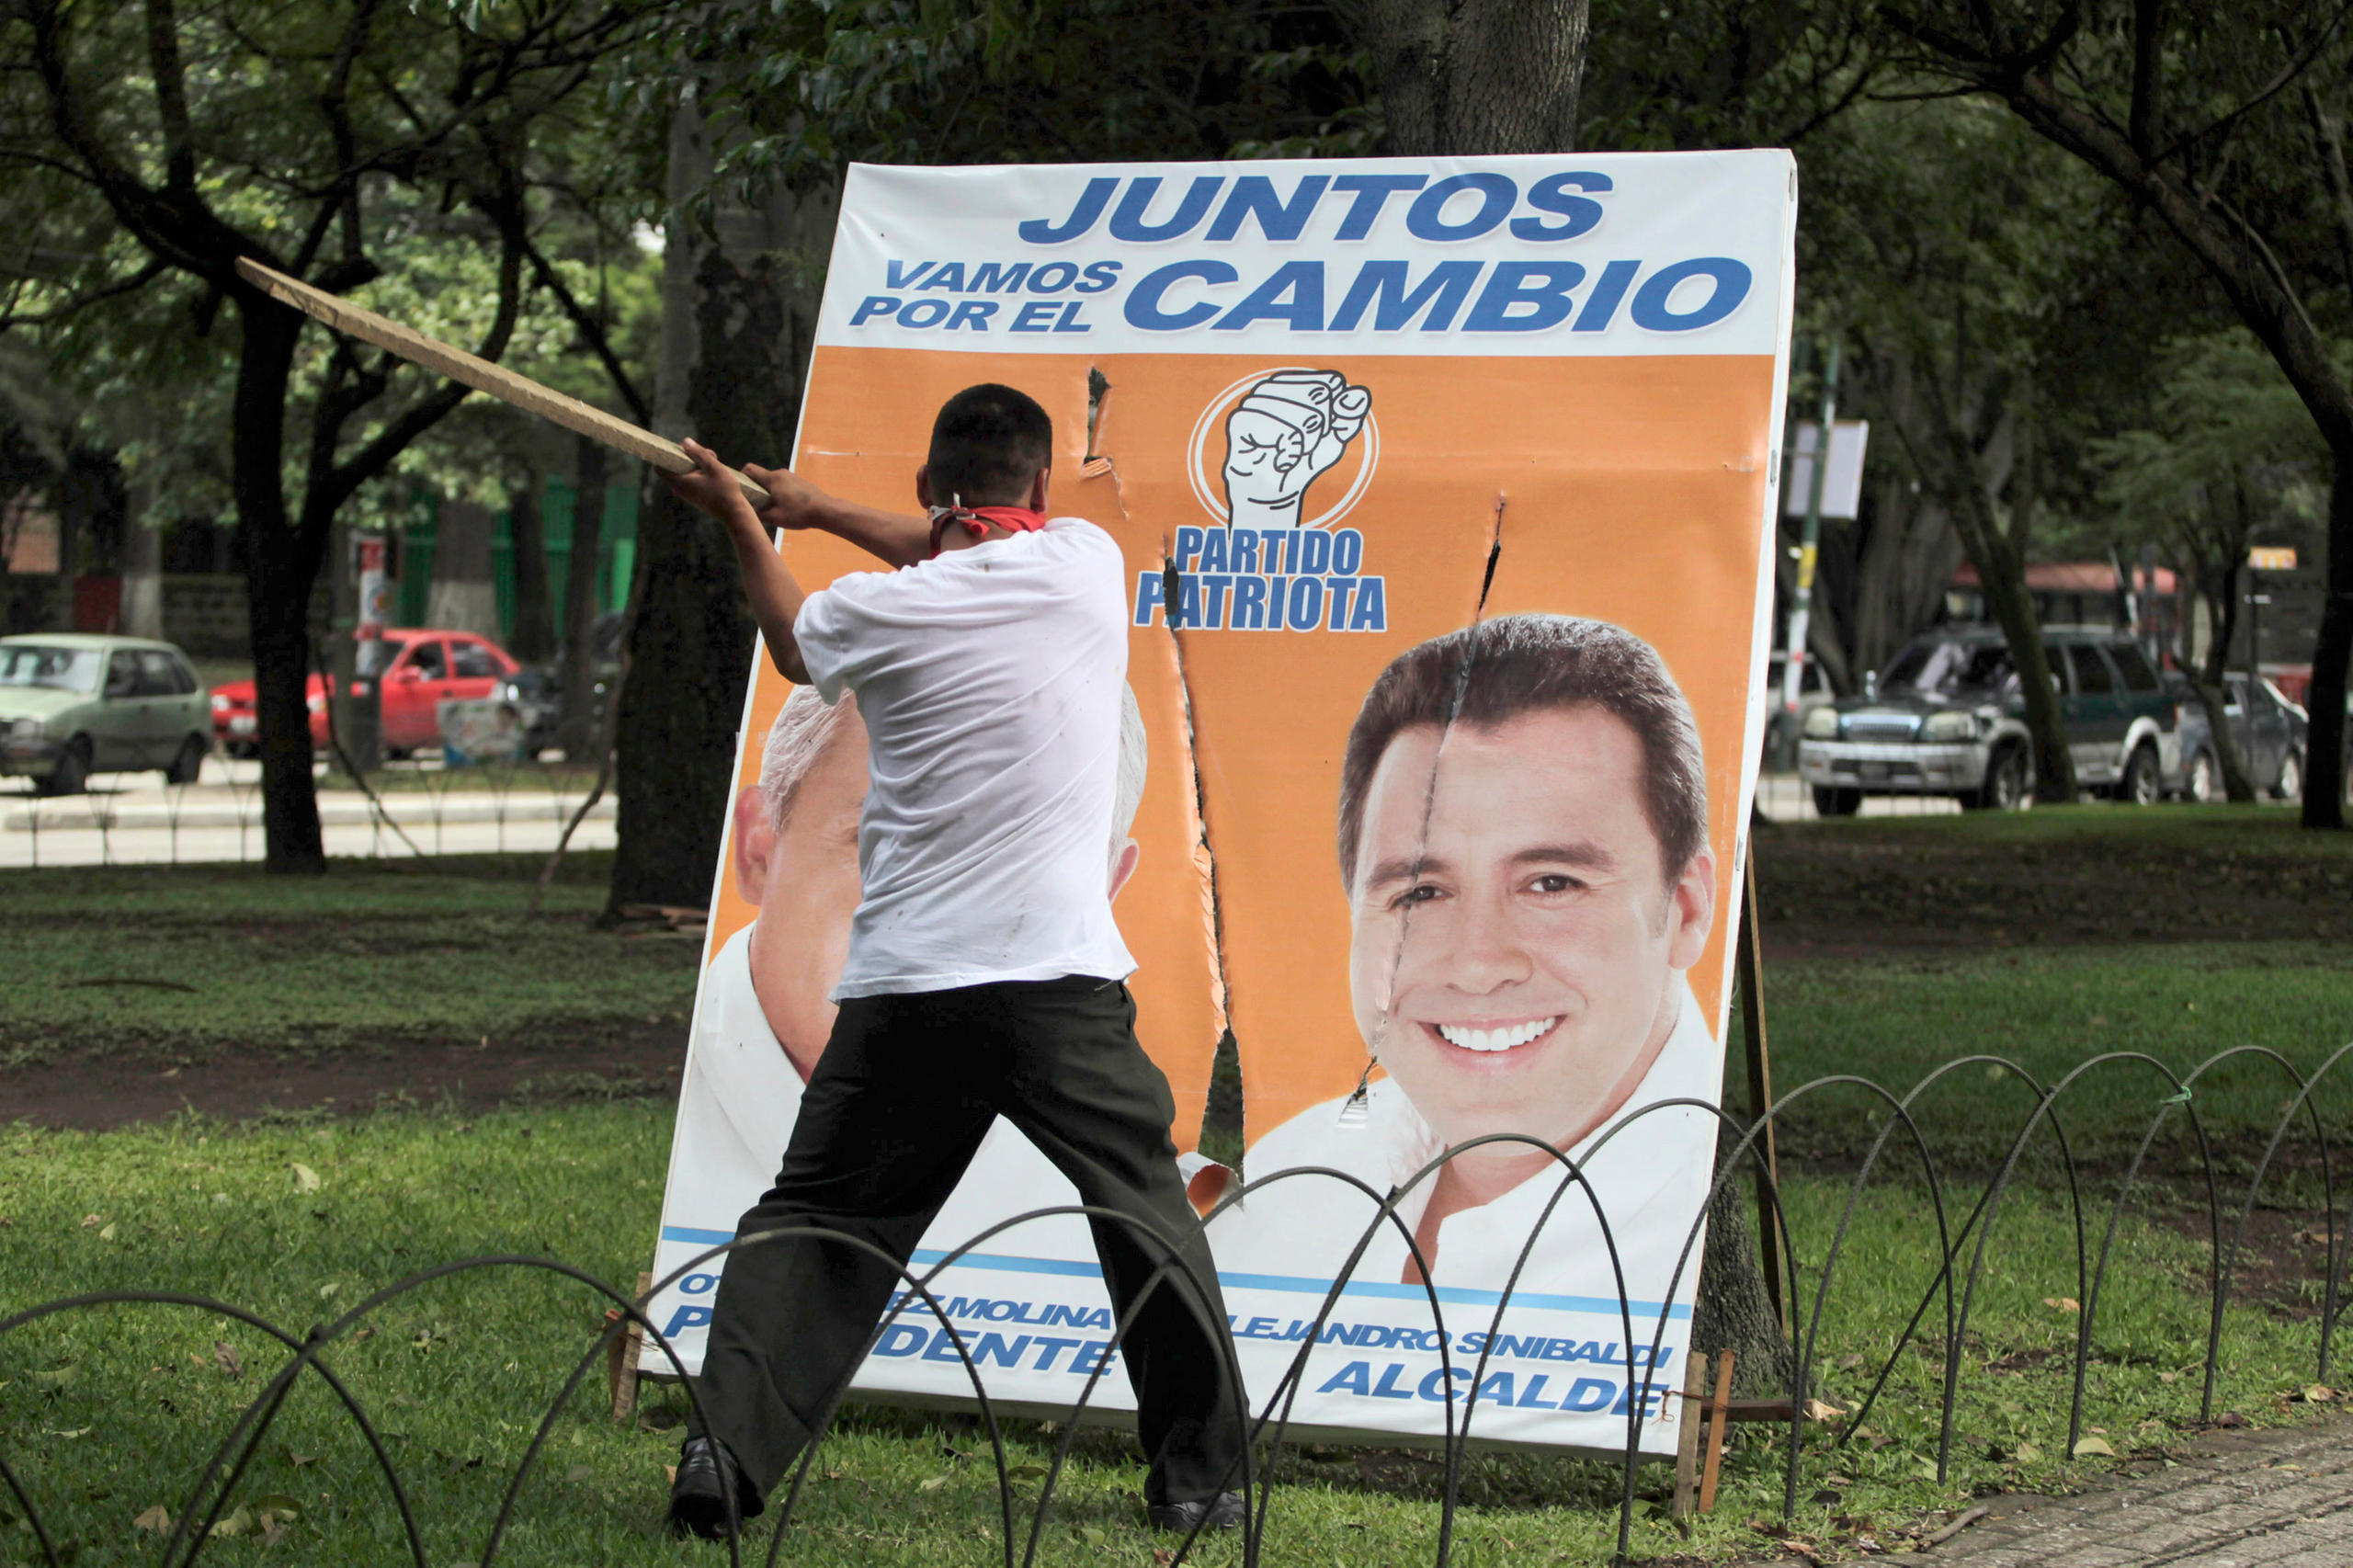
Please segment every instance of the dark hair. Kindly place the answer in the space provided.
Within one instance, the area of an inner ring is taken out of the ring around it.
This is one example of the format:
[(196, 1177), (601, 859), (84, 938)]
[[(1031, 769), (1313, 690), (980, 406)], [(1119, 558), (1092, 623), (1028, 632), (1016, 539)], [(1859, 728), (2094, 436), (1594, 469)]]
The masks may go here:
[(1343, 885), (1352, 887), (1365, 806), (1373, 776), (1391, 744), (1403, 730), (1419, 725), (1499, 725), (1525, 712), (1593, 707), (1623, 721), (1641, 742), (1645, 755), (1643, 809), (1660, 845), (1663, 879), (1672, 885), (1706, 840), (1706, 781), (1700, 744), (1690, 707), (1652, 646), (1621, 628), (1595, 619), (1532, 613), (1506, 616), (1421, 643), (1394, 659), (1374, 683), (1350, 732), (1344, 759), (1337, 826)]
[(959, 392), (941, 407), (933, 429), (927, 459), (929, 490), (934, 505), (948, 505), (954, 499), (966, 506), (1017, 506), (1025, 504), (1036, 475), (1051, 465), (1053, 432), (1050, 416), (1036, 401), (1015, 388), (986, 382)]

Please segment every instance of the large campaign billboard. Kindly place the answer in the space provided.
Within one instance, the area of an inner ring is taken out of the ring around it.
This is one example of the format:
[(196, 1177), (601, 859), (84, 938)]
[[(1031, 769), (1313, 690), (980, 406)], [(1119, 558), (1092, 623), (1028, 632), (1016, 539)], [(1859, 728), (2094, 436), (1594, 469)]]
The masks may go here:
[[(831, 493), (906, 511), (938, 404), (981, 381), (1020, 387), (1056, 420), (1051, 511), (1098, 523), (1125, 551), (1133, 707), (1107, 881), (1136, 972), (1139, 1037), (1175, 1092), (1174, 1138), (1195, 1176), (1254, 1408), (1286, 1400), (1293, 1429), (1623, 1449), (1671, 1452), (1715, 1139), (1733, 924), (1758, 755), (1791, 299), (1795, 164), (1781, 152), (849, 171), (791, 466)], [(767, 1187), (828, 1028), (858, 888), (856, 837), (867, 760), (857, 710), (790, 688), (763, 658), (751, 687), (657, 1248), (656, 1326), (693, 1368), (723, 1258), (697, 1264)], [(988, 1228), (1077, 1196), (1020, 1134), (1001, 1122), (915, 1256), (997, 1403), (1059, 1412), (1098, 1369), (1097, 1404), (1129, 1405), (1086, 1225), (1069, 1214)], [(918, 1303), (882, 1335), (855, 1387), (881, 1396), (969, 1399), (958, 1342)], [(1239, 1049), (1246, 1147), (1238, 1183), (1194, 1152), (1221, 1037)], [(800, 533), (779, 544), (811, 585), (878, 564), (837, 540)]]

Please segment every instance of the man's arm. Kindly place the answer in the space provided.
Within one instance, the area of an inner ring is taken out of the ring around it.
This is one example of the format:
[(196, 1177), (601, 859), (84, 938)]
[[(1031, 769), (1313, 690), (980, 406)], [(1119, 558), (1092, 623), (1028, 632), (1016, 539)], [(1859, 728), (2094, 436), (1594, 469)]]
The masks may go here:
[[(693, 472), (667, 478), (674, 494), (722, 523), (735, 550), (753, 616), (779, 672), (796, 684), (806, 684), (810, 678), (794, 633), (794, 625), (808, 597), (768, 539), (754, 508), (716, 456), (707, 448), (688, 438), (682, 447), (697, 466)], [(776, 484), (762, 481), (773, 498), (779, 494)]]
[(755, 514), (765, 525), (789, 530), (813, 529), (830, 533), (863, 549), (896, 569), (926, 559), (931, 551), (930, 520), (921, 516), (892, 513), (833, 497), (786, 471), (767, 469), (746, 463), (743, 472), (768, 491), (771, 500)]

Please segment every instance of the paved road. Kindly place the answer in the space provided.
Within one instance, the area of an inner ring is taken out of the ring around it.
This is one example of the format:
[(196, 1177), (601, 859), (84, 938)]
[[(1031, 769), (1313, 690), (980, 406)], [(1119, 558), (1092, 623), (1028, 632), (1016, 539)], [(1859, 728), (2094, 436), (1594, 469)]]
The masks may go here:
[(2342, 1418), (2287, 1430), (2224, 1435), (2199, 1456), (2100, 1492), (2064, 1500), (2002, 1499), (1993, 1502), (1994, 1516), (1928, 1555), (1939, 1568), (2253, 1568), (2291, 1563), (2302, 1568), (2353, 1568), (2353, 1422)]
[[(0, 869), (107, 864), (156, 864), (260, 860), (265, 851), (257, 764), (210, 758), (197, 785), (167, 788), (154, 773), (97, 776), (87, 795), (52, 800), (35, 799), (20, 782), (0, 790)], [(530, 771), (441, 773), (430, 767), (418, 770), (412, 788), (389, 791), (382, 797), (389, 822), (358, 791), (322, 789), (320, 801), (326, 853), (345, 858), (550, 850), (585, 792), (574, 778)], [(613, 800), (609, 791), (570, 841), (575, 848), (610, 848), (614, 843)]]

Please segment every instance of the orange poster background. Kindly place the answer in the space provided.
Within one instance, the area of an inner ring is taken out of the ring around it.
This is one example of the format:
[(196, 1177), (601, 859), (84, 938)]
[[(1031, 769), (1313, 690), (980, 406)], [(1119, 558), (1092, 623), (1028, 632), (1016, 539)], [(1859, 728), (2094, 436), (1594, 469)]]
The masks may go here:
[[(1347, 733), (1371, 680), (1399, 652), (1473, 619), (1493, 542), (1501, 543), (1484, 614), (1530, 609), (1598, 617), (1629, 628), (1656, 647), (1694, 707), (1707, 762), (1719, 904), (1709, 948), (1689, 978), (1711, 1020), (1719, 1018), (1740, 867), (1735, 859), (1774, 398), (1770, 357), (1409, 358), (1344, 355), (1313, 361), (1370, 389), (1381, 446), (1377, 472), (1343, 525), (1365, 535), (1364, 572), (1386, 578), (1388, 630), (1380, 633), (1132, 630), (1130, 673), (1152, 743), (1151, 775), (1133, 831), (1142, 857), (1115, 911), (1134, 956), (1140, 1037), (1176, 1090), (1179, 1147), (1196, 1143), (1216, 1044), (1230, 1008), (1242, 1061), (1248, 1139), (1354, 1085), (1366, 1060), (1347, 994), (1348, 922), (1332, 842), (1340, 760)], [(1283, 367), (1263, 356), (999, 355), (823, 347), (816, 352), (794, 468), (823, 489), (865, 503), (914, 510), (913, 481), (938, 404), (973, 381), (1001, 381), (1037, 396), (1057, 425), (1052, 511), (1094, 520), (1121, 542), (1130, 574), (1158, 570), (1179, 528), (1215, 526), (1188, 478), (1190, 440), (1206, 406), (1237, 380)], [(781, 548), (810, 586), (878, 563), (833, 539), (795, 534)], [(755, 780), (765, 733), (790, 687), (761, 656), (739, 760), (739, 788)], [(737, 895), (728, 870), (714, 900), (710, 952), (757, 913)], [(1084, 477), (1089, 367), (1110, 381), (1094, 445), (1112, 472)], [(1328, 506), (1347, 483), (1336, 470), (1309, 492), (1309, 515)], [(1213, 912), (1202, 820), (1216, 862)]]
[[(1348, 918), (1337, 869), (1334, 821), (1344, 742), (1370, 685), (1394, 655), (1473, 619), (1492, 540), (1501, 543), (1484, 614), (1538, 610), (1608, 619), (1652, 642), (1693, 704), (1709, 770), (1711, 839), (1719, 861), (1718, 916), (1691, 984), (1711, 1020), (1719, 1016), (1739, 869), (1734, 857), (1774, 397), (1772, 358), (1764, 356), (1453, 359), (1336, 355), (1312, 362), (1370, 390), (1381, 445), (1377, 474), (1342, 524), (1366, 536), (1364, 572), (1387, 577), (1387, 632), (1178, 631), (1192, 701), (1204, 812), (1216, 870), (1231, 1016), (1242, 1059), (1247, 1140), (1355, 1085), (1367, 1060), (1347, 994)], [(1114, 390), (1098, 446), (1119, 464), (1130, 513), (1176, 527), (1211, 525), (1190, 485), (1188, 447), (1202, 407), (1240, 377), (1280, 368), (1260, 357), (1174, 355), (1103, 363)], [(1342, 486), (1338, 468), (1309, 492), (1307, 514), (1329, 506)]]

